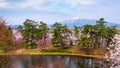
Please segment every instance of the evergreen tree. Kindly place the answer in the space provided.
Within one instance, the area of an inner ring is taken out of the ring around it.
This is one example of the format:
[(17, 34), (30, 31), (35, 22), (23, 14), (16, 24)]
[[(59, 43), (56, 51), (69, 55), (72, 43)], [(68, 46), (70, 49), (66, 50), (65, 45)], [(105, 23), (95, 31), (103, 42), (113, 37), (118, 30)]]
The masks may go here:
[(118, 32), (116, 28), (117, 27), (112, 26), (110, 27), (106, 27), (106, 37), (105, 35), (107, 45), (109, 48), (109, 45), (114, 43), (113, 40), (113, 39), (116, 33), (117, 35), (118, 33)]
[(99, 36), (98, 34), (100, 41), (100, 45), (103, 46), (104, 46), (104, 43), (106, 31), (105, 32), (106, 24), (107, 22), (103, 19), (105, 18), (100, 18), (100, 19), (96, 21), (96, 25), (98, 29), (98, 32)]
[(57, 23), (53, 24), (52, 28), (53, 32), (53, 35), (52, 42), (54, 46), (59, 46), (63, 48), (65, 48), (65, 45), (67, 45), (67, 41), (69, 41), (67, 39), (69, 35), (70, 32), (65, 24), (63, 27), (62, 24), (55, 22)]
[(44, 45), (45, 43), (45, 39), (48, 37), (49, 29), (47, 26), (47, 24), (41, 21), (39, 25), (38, 26), (38, 31), (37, 35), (38, 39), (42, 39), (43, 37), (44, 41)]
[(23, 24), (23, 26), (19, 26), (19, 30), (21, 31), (23, 38), (25, 42), (26, 47), (27, 49), (29, 44), (30, 45), (32, 49), (33, 47), (36, 43), (37, 37), (36, 39), (37, 35), (36, 37), (37, 29), (37, 22), (36, 22), (32, 20), (27, 19)]
[[(114, 38), (115, 34), (117, 34), (118, 33), (116, 27), (111, 26), (107, 27), (109, 26), (106, 26), (106, 21), (105, 23), (104, 18), (99, 18), (101, 19), (97, 20), (95, 25), (87, 25), (89, 24), (85, 25), (84, 26), (81, 33), (83, 34), (80, 36), (80, 39), (78, 39), (80, 45), (81, 44), (85, 45), (85, 44), (93, 46), (94, 48), (98, 46), (98, 47), (109, 46), (111, 42), (112, 45), (113, 41), (112, 39)], [(79, 38), (79, 35), (78, 36)]]

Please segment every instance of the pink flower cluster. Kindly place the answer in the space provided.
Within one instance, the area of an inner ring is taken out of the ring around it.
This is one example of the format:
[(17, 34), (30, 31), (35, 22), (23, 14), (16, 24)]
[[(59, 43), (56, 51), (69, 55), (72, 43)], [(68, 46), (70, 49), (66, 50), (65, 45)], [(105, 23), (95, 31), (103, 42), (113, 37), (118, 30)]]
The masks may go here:
[(48, 36), (47, 38), (43, 38), (38, 40), (37, 43), (37, 48), (40, 50), (42, 50), (45, 46), (50, 44), (50, 38)]

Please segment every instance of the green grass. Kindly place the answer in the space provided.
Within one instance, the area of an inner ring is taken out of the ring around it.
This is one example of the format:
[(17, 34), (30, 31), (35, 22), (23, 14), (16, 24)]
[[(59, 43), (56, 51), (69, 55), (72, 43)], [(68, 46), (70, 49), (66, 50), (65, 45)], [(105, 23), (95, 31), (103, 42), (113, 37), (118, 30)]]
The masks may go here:
[[(32, 47), (30, 45), (23, 45), (23, 48), (28, 49), (32, 49)], [(34, 49), (38, 48), (37, 47), (37, 45), (33, 45), (33, 50)], [(27, 46), (27, 48), (25, 47)]]
[(0, 50), (0, 55), (1, 55), (5, 54), (4, 50)]
[(68, 55), (73, 53), (73, 48), (72, 47), (64, 49), (60, 48), (52, 47), (54, 48), (48, 49), (43, 49), (41, 52), (41, 54), (45, 54), (50, 55), (48, 54), (52, 55), (50, 54), (55, 55)]
[(4, 51), (4, 50), (0, 50), (0, 54), (5, 52)]
[(46, 55), (67, 55), (71, 53), (59, 52), (46, 52), (42, 51), (41, 54)]
[(54, 47), (50, 49), (44, 49), (40, 52), (52, 52), (65, 53), (72, 53), (73, 52), (73, 48), (72, 47), (64, 49), (60, 48), (56, 48)]
[(22, 49), (9, 51), (5, 53), (4, 50), (0, 50), (0, 55), (6, 55), (4, 54), (11, 55), (73, 55), (78, 56), (93, 57), (103, 57), (106, 52), (109, 52), (105, 50), (107, 49), (105, 48), (100, 48), (92, 50), (87, 48), (88, 49), (82, 49), (84, 48), (80, 49), (82, 48), (75, 46), (74, 46), (64, 49), (57, 47), (48, 48), (44, 49), (41, 51), (40, 51), (37, 49)]

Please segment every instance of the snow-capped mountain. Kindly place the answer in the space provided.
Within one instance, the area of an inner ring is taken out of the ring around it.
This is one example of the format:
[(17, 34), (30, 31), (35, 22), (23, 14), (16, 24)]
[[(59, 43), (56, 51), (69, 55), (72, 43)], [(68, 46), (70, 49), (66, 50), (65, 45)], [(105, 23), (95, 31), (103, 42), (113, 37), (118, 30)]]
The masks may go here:
[(10, 25), (11, 29), (13, 29), (13, 30), (18, 28), (19, 25)]
[[(72, 20), (67, 20), (60, 22), (64, 25), (67, 25), (69, 27), (80, 26), (81, 27), (87, 24), (91, 24), (92, 25), (96, 24), (96, 20), (91, 20), (93, 19), (89, 20), (91, 19), (70, 19)], [(113, 26), (118, 25), (116, 26), (120, 27), (120, 24), (113, 23), (109, 22), (107, 22), (107, 26)]]
[[(91, 24), (92, 25), (96, 24), (96, 20), (90, 19), (69, 19), (71, 20), (67, 20), (60, 22), (62, 25), (66, 25), (70, 28), (74, 27), (75, 26), (80, 26), (81, 27), (87, 24)], [(109, 22), (107, 22), (107, 26), (113, 26), (118, 25), (116, 26), (120, 27), (120, 24), (113, 23)], [(9, 26), (13, 29), (18, 29), (16, 28), (20, 25), (11, 25)], [(51, 26), (54, 24), (48, 24), (48, 27), (51, 28)]]

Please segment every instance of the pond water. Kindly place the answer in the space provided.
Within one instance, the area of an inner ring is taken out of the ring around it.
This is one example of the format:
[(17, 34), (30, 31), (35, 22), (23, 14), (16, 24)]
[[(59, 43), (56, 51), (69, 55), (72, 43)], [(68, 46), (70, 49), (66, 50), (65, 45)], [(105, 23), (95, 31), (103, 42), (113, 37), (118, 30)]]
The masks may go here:
[(74, 56), (59, 56), (43, 55), (33, 55), (25, 56), (21, 55), (23, 56), (0, 56), (0, 68), (110, 68), (108, 62), (104, 61), (106, 60), (94, 58), (89, 58)]

